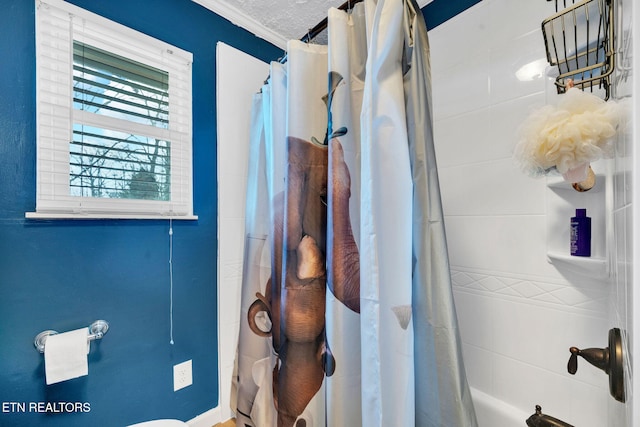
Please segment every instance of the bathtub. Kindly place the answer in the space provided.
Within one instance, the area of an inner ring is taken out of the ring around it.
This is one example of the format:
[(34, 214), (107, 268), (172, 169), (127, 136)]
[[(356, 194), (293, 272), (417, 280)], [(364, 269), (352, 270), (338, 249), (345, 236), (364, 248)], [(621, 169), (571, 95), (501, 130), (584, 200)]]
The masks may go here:
[(532, 409), (530, 413), (526, 413), (519, 409), (509, 405), (498, 399), (474, 388), (471, 388), (471, 394), (475, 409), (479, 427), (526, 427), (526, 419), (535, 412), (534, 405), (532, 405)]

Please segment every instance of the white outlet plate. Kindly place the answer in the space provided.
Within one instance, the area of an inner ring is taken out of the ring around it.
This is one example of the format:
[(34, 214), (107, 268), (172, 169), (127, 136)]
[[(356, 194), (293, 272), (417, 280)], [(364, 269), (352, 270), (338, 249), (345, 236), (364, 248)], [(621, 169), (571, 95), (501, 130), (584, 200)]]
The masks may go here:
[(174, 391), (176, 391), (186, 387), (192, 385), (192, 360), (188, 360), (179, 364), (173, 366), (174, 380)]

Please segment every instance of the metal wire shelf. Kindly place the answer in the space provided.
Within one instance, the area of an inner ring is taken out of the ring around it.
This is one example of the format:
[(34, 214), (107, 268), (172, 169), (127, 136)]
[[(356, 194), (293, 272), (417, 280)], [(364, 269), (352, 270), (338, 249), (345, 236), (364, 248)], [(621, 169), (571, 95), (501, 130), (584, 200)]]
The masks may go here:
[(611, 90), (611, 76), (615, 67), (614, 42), (614, 13), (613, 0), (583, 0), (566, 7), (566, 0), (563, 0), (564, 8), (558, 12), (558, 0), (555, 0), (556, 8), (556, 14), (542, 21), (542, 30), (546, 48), (547, 59), (551, 66), (557, 66), (559, 74), (555, 83), (558, 93), (565, 93), (568, 88), (568, 81), (572, 80), (574, 86), (584, 90), (588, 88), (593, 91), (595, 87), (604, 90), (605, 100), (609, 98)]

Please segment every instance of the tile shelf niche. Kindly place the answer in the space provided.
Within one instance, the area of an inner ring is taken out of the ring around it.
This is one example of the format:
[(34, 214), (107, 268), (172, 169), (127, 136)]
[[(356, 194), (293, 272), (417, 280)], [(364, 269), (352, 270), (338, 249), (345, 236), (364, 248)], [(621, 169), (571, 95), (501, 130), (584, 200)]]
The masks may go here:
[[(570, 183), (563, 180), (561, 176), (547, 176), (547, 201), (546, 211), (547, 233), (547, 255), (548, 261), (557, 267), (559, 271), (570, 271), (585, 277), (600, 280), (609, 278), (610, 274), (609, 251), (609, 243), (612, 232), (612, 224), (610, 215), (612, 203), (611, 180), (608, 170), (610, 166), (607, 160), (595, 162), (592, 166), (596, 175), (596, 185), (587, 192), (579, 192), (573, 189)], [(591, 257), (579, 257), (570, 255), (570, 219), (578, 208), (586, 208), (592, 223)]]

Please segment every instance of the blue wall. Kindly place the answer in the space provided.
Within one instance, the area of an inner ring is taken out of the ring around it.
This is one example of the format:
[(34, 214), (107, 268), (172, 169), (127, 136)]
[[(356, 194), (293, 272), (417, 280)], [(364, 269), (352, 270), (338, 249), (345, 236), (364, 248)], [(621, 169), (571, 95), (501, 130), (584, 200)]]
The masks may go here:
[[(281, 56), (282, 51), (188, 0), (71, 0), (75, 4), (188, 51), (194, 54), (193, 89), (194, 212), (199, 216), (198, 222), (174, 221), (174, 346), (169, 345), (168, 221), (25, 221), (24, 213), (35, 210), (35, 74), (34, 5), (31, 0), (2, 0), (0, 55), (0, 253), (0, 426), (120, 426), (156, 418), (190, 419), (218, 405), (216, 265), (216, 177), (215, 46), (219, 40), (266, 61)], [(35, 335), (45, 329), (66, 331), (86, 326), (96, 319), (107, 319), (112, 327), (104, 339), (91, 345), (89, 376), (50, 386), (45, 386), (43, 356), (32, 346)], [(91, 405), (89, 413), (53, 414), (11, 412), (11, 402), (86, 402)], [(480, 0), (436, 0), (424, 9), (430, 29)], [(192, 358), (194, 385), (173, 393), (172, 365)]]
[(434, 0), (422, 8), (423, 13), (428, 30), (432, 29), (443, 23), (481, 1), (482, 0)]
[[(218, 405), (217, 351), (216, 226), (216, 127), (215, 58), (216, 44), (219, 40), (266, 61), (279, 57), (282, 51), (188, 0), (72, 0), (77, 5), (193, 53), (193, 105), (194, 211), (199, 221), (174, 221), (174, 346), (169, 345), (169, 258), (168, 222), (143, 220), (95, 221), (25, 221), (24, 213), (35, 209), (35, 75), (34, 2), (30, 0), (5, 0), (1, 2), (0, 75), (0, 406), (0, 426), (118, 426), (161, 417), (188, 420)], [(96, 319), (109, 320), (111, 328), (103, 340), (93, 344), (89, 359), (89, 376), (50, 386), (45, 385), (43, 357), (33, 346), (33, 339), (41, 330), (54, 329), (62, 332), (86, 326)], [(9, 402), (89, 402), (90, 413), (54, 414), (3, 412)], [(192, 358), (194, 385), (174, 393), (172, 365)]]

